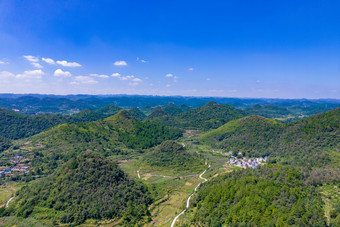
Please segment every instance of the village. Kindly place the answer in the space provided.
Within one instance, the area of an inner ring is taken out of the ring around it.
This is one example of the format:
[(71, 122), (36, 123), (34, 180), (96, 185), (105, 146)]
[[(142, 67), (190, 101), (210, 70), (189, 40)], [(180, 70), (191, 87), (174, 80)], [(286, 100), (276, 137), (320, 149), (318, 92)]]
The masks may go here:
[[(227, 156), (231, 156), (230, 160), (227, 163), (227, 167), (236, 166), (236, 167), (247, 168), (255, 168), (261, 165), (265, 165), (268, 160), (268, 156), (255, 158), (249, 158), (249, 159), (244, 157), (240, 158), (238, 158), (234, 156), (232, 156), (234, 152), (232, 151), (230, 151), (224, 154)], [(242, 152), (238, 152), (237, 155), (240, 156), (242, 155)]]
[(21, 174), (23, 173), (28, 174), (29, 172), (30, 167), (25, 165), (25, 158), (23, 154), (17, 154), (15, 157), (10, 160), (10, 162), (14, 165), (13, 167), (9, 167), (1, 168), (0, 171), (0, 176), (9, 175), (13, 175), (14, 173)]

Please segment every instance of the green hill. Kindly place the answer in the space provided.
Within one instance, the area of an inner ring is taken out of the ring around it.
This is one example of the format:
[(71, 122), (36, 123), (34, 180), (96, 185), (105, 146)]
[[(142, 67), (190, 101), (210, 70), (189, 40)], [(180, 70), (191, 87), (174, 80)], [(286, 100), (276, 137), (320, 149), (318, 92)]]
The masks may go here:
[(287, 124), (281, 124), (271, 120), (255, 116), (248, 117), (230, 122), (219, 128), (206, 133), (201, 137), (204, 142), (216, 147), (231, 150), (243, 151), (246, 156), (257, 156), (270, 155), (273, 161), (277, 158), (284, 162), (292, 164), (315, 166), (328, 165), (332, 158), (329, 154), (329, 150), (340, 151), (340, 142), (338, 138), (340, 133), (340, 108), (324, 113), (315, 115), (304, 119)]
[(85, 152), (72, 159), (60, 167), (51, 175), (45, 178), (31, 182), (20, 190), (17, 194), (16, 198), (11, 202), (9, 209), (4, 212), (22, 217), (32, 216), (38, 219), (47, 219), (47, 221), (57, 223), (68, 223), (81, 224), (87, 219), (111, 219), (120, 220), (120, 224), (131, 225), (139, 225), (149, 218), (150, 215), (147, 208), (151, 201), (146, 188), (141, 183), (137, 183), (132, 180), (120, 169), (116, 163), (95, 152)]
[(7, 150), (12, 144), (13, 143), (9, 140), (1, 136), (0, 137), (0, 152)]
[(36, 168), (40, 168), (44, 172), (49, 172), (61, 164), (83, 151), (90, 150), (99, 152), (106, 155), (114, 155), (118, 154), (122, 155), (133, 152), (137, 150), (150, 148), (157, 145), (166, 140), (172, 139), (176, 139), (182, 135), (181, 130), (170, 128), (154, 122), (147, 121), (143, 122), (139, 121), (133, 117), (125, 110), (121, 110), (119, 113), (106, 119), (88, 123), (68, 124), (62, 124), (25, 140), (32, 143), (31, 153), (35, 153), (31, 164)]
[(247, 117), (231, 121), (220, 127), (216, 129), (210, 131), (206, 133), (201, 136), (202, 141), (212, 146), (217, 146), (221, 148), (228, 149), (234, 151), (240, 151), (245, 152), (247, 156), (263, 156), (267, 155), (271, 152), (273, 152), (272, 145), (276, 143), (278, 138), (286, 126), (273, 120), (258, 116), (250, 116)]
[(102, 116), (96, 112), (92, 110), (86, 109), (85, 109), (74, 115), (66, 122), (70, 123), (87, 122), (95, 121), (100, 119)]
[(117, 114), (122, 108), (112, 104), (105, 106), (95, 111), (96, 113), (100, 115), (101, 118), (106, 118), (113, 115)]
[(143, 160), (148, 166), (153, 167), (163, 167), (168, 169), (180, 171), (185, 170), (191, 170), (192, 172), (196, 172), (202, 169), (202, 166), (204, 166), (204, 160), (196, 153), (189, 153), (184, 146), (174, 141), (165, 141), (159, 145), (151, 152), (144, 155)]
[(277, 106), (269, 105), (264, 105), (262, 106), (258, 104), (256, 104), (246, 109), (246, 110), (249, 114), (254, 115), (262, 116), (268, 118), (276, 118), (285, 117), (293, 113), (286, 108)]
[(179, 115), (180, 119), (185, 122), (183, 125), (185, 128), (200, 129), (206, 130), (216, 128), (232, 120), (240, 118), (245, 116), (245, 113), (241, 110), (239, 110), (229, 105), (223, 104), (218, 104), (214, 102), (210, 102), (205, 105), (201, 107), (187, 111)]
[(190, 226), (326, 226), (326, 220), (322, 208), (323, 202), (315, 187), (305, 183), (304, 173), (287, 166), (270, 165), (265, 167), (252, 170), (242, 171), (236, 171), (216, 178), (202, 185), (200, 189), (193, 199), (192, 208), (186, 213), (191, 215), (189, 219)]
[(128, 110), (128, 113), (132, 116), (134, 117), (138, 120), (143, 121), (146, 117), (146, 116), (140, 109), (136, 107), (132, 107), (132, 108)]
[(47, 129), (57, 124), (64, 123), (68, 119), (61, 115), (53, 115), (45, 114), (33, 116), (28, 116), (17, 113), (4, 107), (0, 107), (0, 136), (10, 139), (18, 139), (28, 137), (34, 135)]
[(210, 102), (202, 107), (197, 108), (193, 109), (180, 113), (176, 115), (168, 115), (164, 110), (160, 109), (155, 110), (148, 118), (158, 122), (159, 122), (165, 125), (182, 128), (189, 129), (196, 129), (207, 130), (217, 128), (230, 121), (236, 119), (246, 116), (246, 113), (229, 105), (223, 104), (218, 104), (214, 102)]

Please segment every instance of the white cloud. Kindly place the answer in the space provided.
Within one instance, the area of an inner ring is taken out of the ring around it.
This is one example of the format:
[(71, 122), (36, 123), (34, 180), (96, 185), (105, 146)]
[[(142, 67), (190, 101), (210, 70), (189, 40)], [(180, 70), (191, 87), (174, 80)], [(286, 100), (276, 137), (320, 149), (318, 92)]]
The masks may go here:
[(25, 59), (31, 62), (39, 62), (39, 58), (31, 55), (27, 55), (22, 57), (26, 58)]
[(71, 82), (71, 84), (96, 84), (99, 82), (95, 80), (91, 77), (87, 76), (77, 76), (76, 75), (75, 80), (74, 82)]
[(9, 78), (14, 77), (16, 76), (12, 73), (7, 71), (0, 71), (0, 79)]
[(174, 74), (169, 73), (168, 75), (167, 73), (165, 77), (169, 78), (174, 76), (172, 75)]
[(210, 81), (212, 79), (210, 78), (206, 78), (207, 81)]
[(141, 81), (142, 83), (142, 79), (138, 78), (137, 78), (133, 75), (122, 76), (118, 73), (114, 73), (110, 76), (118, 78), (119, 80), (126, 81), (131, 81), (133, 82), (129, 83), (129, 85), (134, 86), (138, 85)]
[(142, 80), (138, 78), (134, 78), (133, 80), (132, 78), (132, 81), (137, 82), (142, 82)]
[(8, 62), (2, 61), (0, 61), (0, 65), (4, 64), (8, 64)]
[(131, 80), (136, 77), (132, 75), (128, 75), (126, 76), (120, 77), (121, 80)]
[(148, 61), (141, 59), (138, 57), (137, 56), (136, 61), (139, 61), (143, 63), (147, 63)]
[(118, 73), (114, 73), (110, 76), (115, 77), (119, 77), (122, 76)]
[(190, 71), (194, 71), (194, 68), (191, 67), (187, 69)]
[(44, 73), (41, 69), (37, 70), (25, 71), (21, 74), (16, 75), (16, 78), (22, 79), (20, 78), (27, 79), (41, 79), (42, 75), (44, 75)]
[(31, 66), (32, 65), (37, 68), (43, 68), (43, 66), (39, 63), (35, 62), (31, 62)]
[(59, 77), (71, 77), (72, 75), (70, 72), (61, 70), (62, 69), (57, 69), (56, 71), (55, 69), (54, 76)]
[(127, 64), (127, 62), (122, 60), (120, 61), (115, 61), (113, 64), (116, 66), (126, 66)]
[(49, 58), (42, 58), (42, 62), (43, 61), (49, 64), (55, 64), (55, 61), (53, 59)]
[(109, 76), (108, 75), (100, 74), (90, 74), (89, 76), (101, 78), (109, 78)]
[(59, 61), (56, 61), (56, 63), (65, 67), (81, 67), (81, 64), (80, 64), (76, 62), (68, 62), (64, 60), (62, 61), (57, 60)]

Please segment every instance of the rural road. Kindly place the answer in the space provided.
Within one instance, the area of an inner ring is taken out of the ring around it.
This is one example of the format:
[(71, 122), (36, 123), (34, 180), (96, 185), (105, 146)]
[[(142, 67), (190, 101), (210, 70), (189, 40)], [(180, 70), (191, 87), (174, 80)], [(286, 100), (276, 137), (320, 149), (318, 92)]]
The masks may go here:
[(7, 202), (5, 208), (8, 208), (9, 204), (14, 197), (14, 196), (10, 198)]
[(207, 169), (202, 172), (199, 176), (200, 180), (201, 179), (205, 181), (200, 182), (195, 188), (193, 193), (188, 197), (186, 205), (186, 209), (185, 209), (174, 218), (172, 222), (171, 227), (174, 227), (177, 220), (180, 216), (184, 214), (187, 209), (188, 209), (190, 204), (190, 200), (193, 195), (197, 190), (201, 184), (207, 181), (207, 179), (202, 177), (205, 173), (210, 167), (210, 164)]

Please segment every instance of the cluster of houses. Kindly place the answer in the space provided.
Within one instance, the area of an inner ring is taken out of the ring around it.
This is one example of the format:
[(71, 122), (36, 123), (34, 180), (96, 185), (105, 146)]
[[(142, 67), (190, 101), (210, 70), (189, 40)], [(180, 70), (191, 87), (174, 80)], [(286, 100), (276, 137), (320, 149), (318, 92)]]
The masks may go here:
[(11, 168), (6, 168), (0, 169), (0, 176), (6, 175), (8, 174), (12, 174), (14, 172), (20, 172), (29, 173), (29, 166), (25, 166), (22, 164), (18, 164), (24, 157), (24, 155), (22, 154), (18, 154), (18, 155), (9, 161), (16, 164), (15, 165), (15, 166)]
[(268, 160), (268, 156), (256, 158), (251, 159), (250, 157), (249, 159), (244, 157), (242, 158), (237, 158), (232, 156), (229, 161), (228, 160), (227, 166), (235, 166), (243, 168), (256, 168), (256, 167), (261, 165), (265, 165)]

